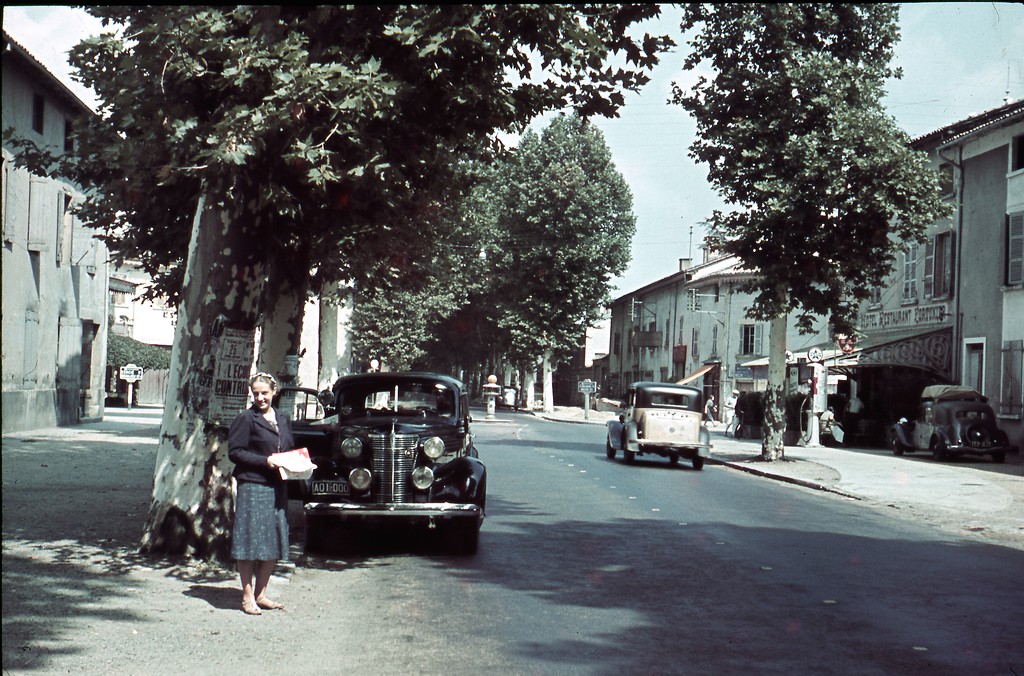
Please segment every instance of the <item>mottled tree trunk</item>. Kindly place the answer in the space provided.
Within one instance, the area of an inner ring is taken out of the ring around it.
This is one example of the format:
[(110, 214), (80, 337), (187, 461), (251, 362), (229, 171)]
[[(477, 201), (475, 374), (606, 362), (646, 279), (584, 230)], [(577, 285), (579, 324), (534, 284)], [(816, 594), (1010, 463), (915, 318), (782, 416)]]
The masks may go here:
[[(234, 218), (229, 207), (207, 205), (202, 197), (196, 210), (178, 314), (167, 393), (158, 446), (151, 503), (141, 543), (143, 552), (177, 554), (228, 560), (234, 495), (230, 476), (232, 465), (227, 457), (226, 430), (235, 412), (225, 410), (214, 386), (220, 378), (235, 378), (240, 383), (247, 382), (247, 375), (218, 373), (218, 356), (224, 368), (229, 341), (234, 349), (254, 335), (264, 272), (253, 246), (258, 238), (248, 229), (247, 220)], [(234, 359), (246, 359), (245, 348), (231, 353)], [(235, 340), (225, 340), (229, 333)], [(250, 370), (253, 356), (248, 356)]]
[(267, 263), (267, 296), (264, 303), (265, 313), (257, 365), (258, 369), (274, 374), (283, 385), (297, 385), (297, 372), (300, 353), (301, 333), (309, 286), (310, 260), (304, 250), (286, 258), (280, 257)]
[(553, 412), (554, 408), (553, 399), (553, 371), (551, 362), (552, 350), (546, 350), (543, 356), (542, 363), (543, 391), (543, 410), (548, 413)]
[(768, 383), (764, 405), (764, 417), (762, 444), (762, 459), (766, 461), (774, 461), (785, 457), (784, 434), (786, 429), (785, 404), (786, 348), (787, 316), (783, 314), (772, 319), (770, 323)]
[(524, 405), (528, 411), (533, 410), (534, 404), (534, 394), (536, 382), (536, 372), (535, 367), (530, 364), (526, 364), (523, 368), (524, 377), (523, 378), (523, 401)]

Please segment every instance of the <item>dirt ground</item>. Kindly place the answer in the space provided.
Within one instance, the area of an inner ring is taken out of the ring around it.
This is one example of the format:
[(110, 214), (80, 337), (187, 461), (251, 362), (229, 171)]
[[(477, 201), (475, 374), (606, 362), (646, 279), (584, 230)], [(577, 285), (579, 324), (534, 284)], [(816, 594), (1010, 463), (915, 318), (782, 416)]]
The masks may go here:
[[(138, 409), (110, 414), (104, 422), (73, 428), (49, 429), (3, 436), (3, 673), (166, 674), (171, 673), (318, 672), (313, 656), (305, 666), (301, 657), (285, 663), (276, 659), (290, 637), (301, 642), (303, 627), (287, 622), (287, 609), (252, 618), (239, 611), (240, 589), (235, 572), (216, 565), (189, 561), (153, 560), (139, 555), (137, 549), (149, 501), (159, 425), (159, 411)], [(288, 586), (302, 545), (293, 543), (293, 562), (279, 564), (270, 588)], [(301, 525), (301, 508), (289, 517)]]
[[(418, 575), (414, 559), (395, 557), (380, 565), (371, 558), (308, 558), (303, 551), (302, 505), (292, 502), (289, 516), (293, 535), (291, 561), (278, 564), (270, 589), (290, 607), (254, 618), (241, 613), (237, 573), (222, 566), (183, 560), (155, 560), (139, 555), (137, 549), (149, 501), (159, 425), (159, 410), (109, 411), (103, 423), (4, 435), (2, 446), (3, 513), (2, 648), (4, 674), (147, 674), (328, 673), (315, 646), (348, 635), (395, 631), (373, 616), (386, 606), (403, 613), (401, 587), (410, 576)], [(976, 528), (961, 515), (913, 512), (890, 505), (864, 505), (970, 537)], [(836, 480), (833, 469), (807, 462), (798, 476), (827, 484)], [(1020, 524), (1007, 524), (999, 539), (1012, 547), (1023, 548)], [(368, 591), (357, 583), (373, 566), (383, 585)], [(991, 482), (1005, 477), (1009, 489), (1022, 490), (1018, 471), (1011, 475), (992, 475)], [(374, 635), (389, 645), (409, 640), (407, 636)], [(992, 524), (977, 527), (976, 537), (989, 538)], [(404, 673), (418, 673), (415, 662)], [(347, 667), (360, 664), (358, 654)]]

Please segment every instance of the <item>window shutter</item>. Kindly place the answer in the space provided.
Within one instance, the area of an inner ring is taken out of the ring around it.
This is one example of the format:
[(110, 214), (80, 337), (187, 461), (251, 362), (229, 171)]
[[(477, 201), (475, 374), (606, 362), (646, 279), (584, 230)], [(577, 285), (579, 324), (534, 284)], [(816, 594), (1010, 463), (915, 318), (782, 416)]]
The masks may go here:
[(756, 355), (763, 355), (764, 353), (762, 349), (763, 327), (761, 324), (755, 324), (754, 333), (754, 350)]
[(1024, 283), (1024, 212), (1008, 215), (1008, 246), (1007, 285), (1016, 285)]
[(935, 295), (934, 291), (935, 271), (935, 238), (930, 238), (926, 243), (925, 247), (924, 270), (924, 289), (923, 293), (925, 298), (929, 298)]
[(946, 258), (948, 261), (947, 268), (945, 271), (945, 295), (952, 297), (954, 293), (956, 257), (956, 240), (957, 234), (954, 232), (950, 232), (948, 237)]

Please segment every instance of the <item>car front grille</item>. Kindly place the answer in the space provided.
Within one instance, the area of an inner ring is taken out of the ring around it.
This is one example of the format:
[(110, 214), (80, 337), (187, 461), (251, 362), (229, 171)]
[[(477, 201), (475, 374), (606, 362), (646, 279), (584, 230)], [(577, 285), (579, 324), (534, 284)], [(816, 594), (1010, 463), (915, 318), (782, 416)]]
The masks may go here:
[(374, 492), (379, 503), (408, 502), (411, 491), (410, 475), (415, 465), (418, 437), (414, 435), (386, 434), (370, 434), (372, 450), (372, 467), (374, 478)]

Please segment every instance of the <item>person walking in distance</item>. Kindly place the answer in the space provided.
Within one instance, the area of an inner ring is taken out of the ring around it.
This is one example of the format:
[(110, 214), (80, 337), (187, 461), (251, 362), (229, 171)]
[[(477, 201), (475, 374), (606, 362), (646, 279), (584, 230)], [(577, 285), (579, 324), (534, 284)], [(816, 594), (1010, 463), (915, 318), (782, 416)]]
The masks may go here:
[(738, 400), (739, 391), (734, 389), (730, 395), (724, 402), (724, 407), (725, 411), (724, 420), (726, 425), (725, 430), (725, 435), (735, 437), (738, 426), (738, 418), (736, 412), (736, 408)]
[(228, 433), (229, 459), (235, 463), (234, 476), (237, 484), (236, 509), (232, 535), (232, 556), (236, 559), (242, 587), (242, 611), (250, 615), (261, 615), (263, 610), (282, 609), (284, 605), (267, 597), (266, 592), (270, 578), (278, 559), (288, 559), (287, 488), (279, 470), (280, 464), (275, 454), (292, 449), (294, 442), (290, 420), (271, 405), (278, 384), (272, 375), (260, 372), (249, 379), (254, 404), (233, 420)]
[(709, 395), (708, 399), (705, 405), (704, 412), (704, 419), (709, 425), (714, 426), (716, 422), (717, 407), (714, 400), (714, 395)]

